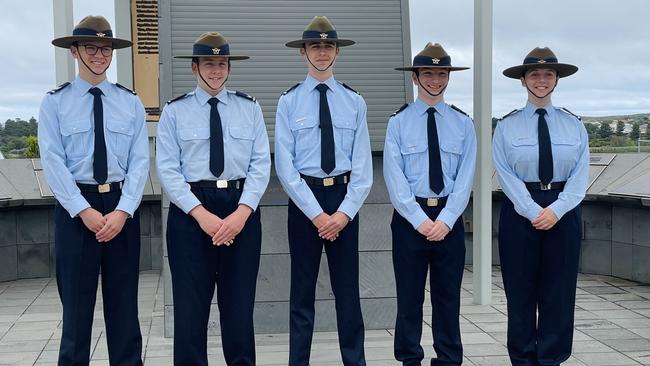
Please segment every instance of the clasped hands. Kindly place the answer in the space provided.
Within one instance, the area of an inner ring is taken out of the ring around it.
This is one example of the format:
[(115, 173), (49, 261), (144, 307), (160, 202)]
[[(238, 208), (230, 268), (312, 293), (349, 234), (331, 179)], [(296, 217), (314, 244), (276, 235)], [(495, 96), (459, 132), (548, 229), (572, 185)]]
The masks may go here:
[(439, 220), (434, 221), (428, 218), (416, 229), (420, 234), (426, 237), (428, 241), (440, 241), (444, 239), (451, 229), (443, 221)]
[(235, 238), (242, 230), (248, 218), (253, 211), (248, 205), (240, 204), (234, 212), (222, 219), (218, 216), (210, 212), (201, 205), (194, 207), (189, 213), (196, 220), (203, 231), (212, 238), (212, 244), (216, 246), (224, 245), (228, 246), (232, 244)]
[(120, 233), (129, 215), (125, 212), (120, 210), (116, 210), (104, 215), (92, 207), (88, 207), (80, 212), (79, 216), (86, 227), (95, 234), (95, 237), (98, 242), (107, 242), (113, 239), (116, 235)]
[(337, 239), (341, 230), (349, 223), (350, 219), (346, 214), (340, 211), (338, 211), (331, 215), (324, 212), (320, 213), (311, 221), (318, 230), (319, 237), (326, 240), (333, 242)]

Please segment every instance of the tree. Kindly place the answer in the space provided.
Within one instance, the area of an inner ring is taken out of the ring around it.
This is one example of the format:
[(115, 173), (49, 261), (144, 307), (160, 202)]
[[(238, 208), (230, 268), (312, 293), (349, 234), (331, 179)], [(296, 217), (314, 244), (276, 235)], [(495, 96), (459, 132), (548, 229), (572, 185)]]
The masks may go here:
[(606, 122), (602, 122), (600, 123), (599, 134), (601, 138), (608, 138), (613, 134), (611, 126), (607, 123)]
[(618, 121), (616, 127), (616, 136), (623, 136), (624, 134), (625, 123), (622, 121)]
[(632, 130), (630, 134), (630, 138), (634, 141), (638, 140), (640, 136), (640, 124), (639, 122), (635, 122), (633, 125), (633, 126)]
[(25, 143), (27, 147), (26, 146), (25, 157), (28, 158), (39, 158), (40, 154), (37, 137), (33, 135), (30, 135), (25, 137)]
[(584, 123), (585, 128), (589, 136), (596, 136), (598, 133), (598, 129), (599, 131), (598, 125), (591, 123)]

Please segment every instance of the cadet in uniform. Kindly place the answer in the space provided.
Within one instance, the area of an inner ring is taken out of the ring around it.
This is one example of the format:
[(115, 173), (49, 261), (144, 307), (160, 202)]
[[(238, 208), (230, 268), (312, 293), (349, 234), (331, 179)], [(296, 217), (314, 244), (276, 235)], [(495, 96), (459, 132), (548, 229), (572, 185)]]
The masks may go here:
[(73, 81), (65, 83), (48, 93), (43, 100), (40, 109), (38, 136), (42, 166), (49, 185), (57, 201), (55, 209), (55, 244), (57, 285), (63, 308), (63, 325), (58, 365), (85, 365), (89, 364), (91, 333), (99, 274), (101, 268), (103, 304), (109, 360), (112, 365), (141, 365), (141, 336), (138, 319), (137, 299), (140, 245), (140, 226), (138, 208), (148, 176), (149, 161), (147, 133), (144, 107), (135, 93), (118, 84), (110, 83), (106, 78), (106, 71), (111, 64), (113, 50), (132, 46), (130, 41), (113, 37), (110, 25), (102, 16), (87, 16), (77, 25), (70, 36), (55, 39), (51, 42), (57, 47), (68, 48), (77, 62), (79, 73)]
[(255, 365), (255, 349), (253, 311), (261, 247), (261, 225), (258, 204), (268, 184), (270, 173), (270, 156), (268, 139), (261, 109), (255, 99), (243, 93), (226, 89), (225, 84), (230, 74), (230, 61), (246, 59), (250, 57), (233, 55), (225, 38), (217, 32), (209, 32), (202, 35), (194, 42), (192, 55), (174, 56), (192, 60), (191, 67), (198, 84), (195, 90), (169, 101), (163, 111), (158, 127), (156, 159), (160, 181), (172, 204), (169, 209), (167, 229), (167, 244), (174, 299), (174, 365), (207, 365), (207, 330), (211, 302), (216, 284), (224, 356), (228, 365)]
[(393, 260), (397, 291), (398, 314), (395, 329), (395, 358), (405, 365), (420, 365), (424, 355), (421, 342), (425, 282), (429, 271), (432, 309), (433, 346), (438, 357), (431, 360), (431, 365), (460, 365), (463, 360), (459, 323), (460, 293), (465, 257), (464, 229), (461, 215), (467, 206), (472, 187), (476, 156), (476, 136), (471, 118), (453, 105), (444, 102), (444, 93), (448, 85), (450, 72), (469, 68), (452, 66), (450, 57), (441, 45), (428, 43), (424, 49), (414, 57), (412, 66), (401, 67), (396, 70), (409, 71), (418, 91), (417, 101), (405, 105), (392, 115), (388, 123), (383, 160), (383, 171), (390, 198), (395, 210), (391, 223)]
[(365, 365), (364, 346), (364, 328), (359, 299), (358, 211), (370, 190), (372, 182), (372, 166), (370, 144), (366, 118), (367, 109), (364, 99), (348, 86), (334, 79), (333, 67), (341, 47), (352, 45), (353, 41), (339, 38), (335, 29), (326, 17), (317, 16), (313, 19), (304, 32), (301, 39), (286, 43), (286, 47), (297, 48), (307, 63), (308, 75), (304, 81), (292, 87), (280, 97), (277, 108), (275, 138), (275, 164), (279, 180), (290, 198), (288, 210), (288, 230), (291, 259), (290, 323), (290, 348), (289, 365), (308, 365), (314, 324), (315, 289), (323, 247), (327, 255), (332, 288), (334, 292), (340, 348), (344, 365)]
[(572, 75), (578, 68), (572, 65), (560, 63), (550, 48), (535, 48), (524, 59), (523, 64), (502, 71), (506, 77), (520, 80), (527, 91), (528, 101), (524, 108), (512, 112), (499, 121), (493, 136), (493, 158), (501, 185), (506, 197), (502, 203), (499, 227), (499, 250), (508, 311), (508, 330), (507, 345), (512, 365), (559, 365), (571, 356), (576, 286), (581, 237), (581, 216), (579, 204), (584, 197), (588, 178), (589, 147), (587, 133), (579, 118), (566, 110), (554, 107), (551, 102), (551, 96), (560, 78)]

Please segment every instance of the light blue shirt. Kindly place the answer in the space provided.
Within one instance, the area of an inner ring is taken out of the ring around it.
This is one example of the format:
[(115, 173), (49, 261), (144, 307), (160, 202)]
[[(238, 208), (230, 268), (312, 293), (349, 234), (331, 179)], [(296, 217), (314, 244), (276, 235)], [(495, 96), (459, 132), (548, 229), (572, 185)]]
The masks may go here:
[[(97, 184), (93, 177), (94, 129), (93, 96), (87, 91), (94, 86), (77, 76), (68, 86), (56, 91), (46, 94), (41, 103), (38, 128), (38, 139), (42, 165), (48, 184), (58, 202), (74, 217), (90, 206), (75, 183)], [(145, 184), (148, 179), (149, 164), (148, 141), (144, 108), (139, 98), (132, 93), (105, 80), (95, 86), (102, 90), (103, 115), (104, 119), (103, 123), (106, 146), (108, 171), (107, 182), (115, 182), (124, 181), (120, 199), (116, 209), (128, 213), (131, 217), (140, 204)]]
[[(279, 180), (290, 198), (311, 221), (323, 211), (310, 189), (299, 174), (322, 178), (328, 175), (321, 168), (321, 139), (319, 113), (320, 93), (314, 88), (321, 82), (308, 75), (306, 80), (289, 92), (280, 97), (277, 108), (275, 132), (275, 166)], [(369, 135), (366, 118), (367, 108), (364, 99), (358, 94), (348, 89), (332, 77), (325, 81), (329, 88), (327, 92), (328, 103), (332, 121), (335, 144), (335, 168), (329, 175), (334, 176), (351, 171), (351, 176), (347, 188), (347, 194), (338, 209), (349, 217), (354, 218), (369, 193), (372, 183), (372, 162)]]
[[(524, 109), (514, 112), (498, 122), (493, 138), (493, 159), (503, 191), (513, 203), (516, 212), (530, 220), (534, 220), (542, 209), (532, 198), (530, 193), (526, 188), (524, 182), (539, 182), (538, 165), (539, 158), (538, 135), (538, 116), (535, 112), (538, 107), (528, 102)], [(547, 111), (546, 119), (551, 139), (553, 160), (553, 182), (567, 182), (558, 199), (549, 206), (558, 218), (577, 206), (584, 198), (587, 186), (589, 167), (589, 153), (588, 136), (584, 125), (572, 114), (548, 104), (543, 108)]]
[(198, 86), (195, 90), (189, 93), (183, 98), (168, 103), (164, 108), (158, 125), (156, 151), (157, 172), (161, 183), (171, 202), (187, 213), (202, 203), (192, 192), (188, 182), (197, 182), (203, 180), (227, 180), (246, 179), (239, 202), (255, 210), (268, 184), (270, 176), (270, 155), (268, 138), (260, 106), (256, 101), (236, 95), (234, 91), (224, 89), (215, 96), (219, 100), (218, 109), (222, 125), (224, 149), (224, 170), (218, 178), (211, 173), (209, 166), (210, 152), (210, 113), (211, 107), (208, 101), (212, 96)]
[(429, 105), (417, 98), (413, 103), (389, 119), (386, 136), (383, 159), (383, 173), (391, 201), (396, 210), (416, 229), (428, 218), (425, 212), (416, 201), (415, 197), (431, 198), (448, 196), (447, 203), (436, 218), (451, 228), (466, 208), (472, 188), (476, 157), (476, 135), (471, 118), (455, 110), (442, 101), (434, 106), (442, 167), (444, 184), (442, 192), (438, 195), (431, 190), (429, 182), (429, 162), (427, 125)]

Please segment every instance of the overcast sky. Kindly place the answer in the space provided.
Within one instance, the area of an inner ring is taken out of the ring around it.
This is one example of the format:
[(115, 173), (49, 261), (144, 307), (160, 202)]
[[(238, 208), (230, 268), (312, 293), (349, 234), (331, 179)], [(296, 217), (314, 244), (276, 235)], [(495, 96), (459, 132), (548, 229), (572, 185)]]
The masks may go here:
[[(577, 74), (561, 80), (553, 96), (555, 106), (564, 106), (578, 114), (589, 116), (650, 113), (650, 27), (647, 23), (650, 15), (650, 0), (621, 0), (617, 2), (602, 0), (494, 0), (493, 97), (493, 115), (500, 116), (525, 104), (525, 92), (518, 81), (502, 77), (501, 70), (521, 63), (526, 54), (536, 46), (547, 46), (554, 50), (560, 62), (572, 63), (580, 68)], [(0, 121), (18, 117), (25, 119), (38, 115), (38, 107), (44, 93), (55, 86), (54, 63), (54, 47), (49, 43), (53, 37), (52, 0), (4, 1), (0, 19)], [(410, 0), (412, 51), (414, 56), (428, 41), (441, 43), (450, 55), (454, 65), (473, 67), (473, 0)], [(472, 114), (472, 70), (453, 73), (445, 99)], [(113, 1), (74, 0), (74, 24), (87, 14), (103, 14), (114, 25)], [(109, 79), (115, 80), (114, 64), (109, 71)]]

